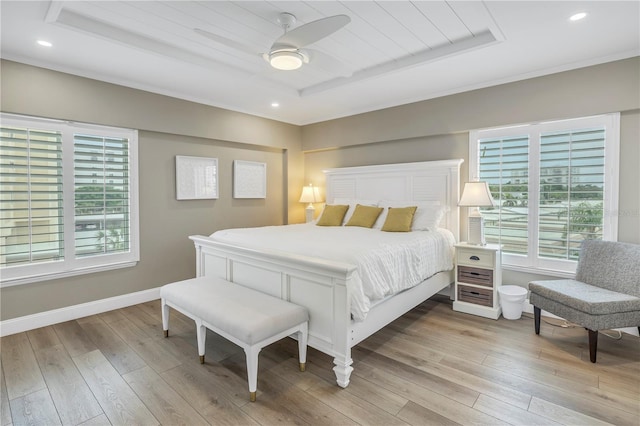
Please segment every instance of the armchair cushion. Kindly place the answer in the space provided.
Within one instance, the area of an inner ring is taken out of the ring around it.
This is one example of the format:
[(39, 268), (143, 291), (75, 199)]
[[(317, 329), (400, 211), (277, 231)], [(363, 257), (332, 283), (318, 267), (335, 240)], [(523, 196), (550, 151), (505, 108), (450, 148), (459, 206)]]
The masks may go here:
[(625, 312), (640, 311), (640, 298), (630, 295), (594, 286), (579, 281), (568, 279), (563, 280), (535, 281), (529, 283), (530, 290), (534, 293), (585, 313), (593, 315), (602, 315)]

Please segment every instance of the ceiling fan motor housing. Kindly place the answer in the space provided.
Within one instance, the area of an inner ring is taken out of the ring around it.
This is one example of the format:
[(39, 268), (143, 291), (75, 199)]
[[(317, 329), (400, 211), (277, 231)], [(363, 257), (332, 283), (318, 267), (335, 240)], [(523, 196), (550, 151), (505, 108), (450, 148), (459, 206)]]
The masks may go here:
[(289, 30), (296, 22), (296, 17), (292, 14), (285, 12), (281, 13), (280, 13), (276, 21), (283, 28), (285, 32)]

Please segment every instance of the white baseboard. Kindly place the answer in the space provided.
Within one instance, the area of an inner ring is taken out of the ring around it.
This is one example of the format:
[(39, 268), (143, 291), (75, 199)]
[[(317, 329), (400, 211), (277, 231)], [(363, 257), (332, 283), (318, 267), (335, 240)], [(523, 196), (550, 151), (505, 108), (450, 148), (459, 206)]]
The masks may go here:
[[(527, 298), (523, 304), (523, 312), (532, 314), (534, 313), (533, 306), (529, 301)], [(546, 311), (542, 310), (540, 315), (553, 318), (561, 319), (563, 319), (559, 317)]]
[(160, 298), (160, 287), (132, 293), (85, 303), (25, 316), (11, 319), (0, 322), (0, 337), (1, 337), (55, 324), (105, 312), (125, 307), (158, 299)]

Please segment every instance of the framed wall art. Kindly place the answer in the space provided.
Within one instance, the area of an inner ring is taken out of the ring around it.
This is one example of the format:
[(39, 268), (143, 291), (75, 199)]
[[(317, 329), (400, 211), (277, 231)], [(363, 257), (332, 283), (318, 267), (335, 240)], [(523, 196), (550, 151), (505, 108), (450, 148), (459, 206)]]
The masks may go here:
[(238, 160), (234, 160), (233, 170), (234, 174), (233, 189), (233, 198), (266, 198), (266, 163)]
[(184, 156), (176, 156), (176, 196), (177, 200), (209, 199), (218, 199), (218, 159), (216, 158)]

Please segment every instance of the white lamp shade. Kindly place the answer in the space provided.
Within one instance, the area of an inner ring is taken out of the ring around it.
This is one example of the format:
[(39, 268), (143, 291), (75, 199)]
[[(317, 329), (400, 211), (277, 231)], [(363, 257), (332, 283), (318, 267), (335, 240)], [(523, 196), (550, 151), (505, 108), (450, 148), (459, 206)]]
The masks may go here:
[(496, 205), (493, 199), (487, 182), (466, 182), (464, 187), (462, 196), (458, 204), (459, 206), (470, 207), (491, 207)]
[(317, 203), (322, 201), (319, 191), (319, 188), (310, 185), (304, 187), (300, 198), (298, 202), (305, 203)]

